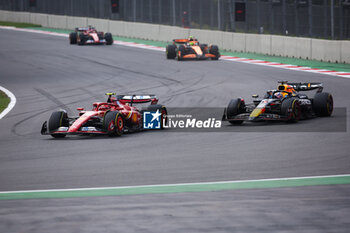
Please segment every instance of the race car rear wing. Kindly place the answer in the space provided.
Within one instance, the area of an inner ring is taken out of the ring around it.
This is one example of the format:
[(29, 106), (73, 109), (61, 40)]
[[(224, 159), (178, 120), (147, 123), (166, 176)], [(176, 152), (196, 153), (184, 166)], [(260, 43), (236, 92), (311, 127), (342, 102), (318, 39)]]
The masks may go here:
[(95, 28), (93, 27), (76, 27), (75, 30), (81, 32), (82, 31), (95, 30)]
[(130, 103), (131, 105), (134, 103), (146, 103), (151, 102), (151, 104), (156, 104), (158, 101), (159, 100), (156, 95), (151, 94), (149, 95), (118, 95), (116, 96), (116, 100), (121, 102), (125, 104), (126, 103)]
[(185, 44), (190, 42), (194, 42), (198, 43), (198, 40), (197, 39), (193, 39), (192, 41), (188, 39), (174, 39), (173, 41), (174, 45), (175, 43), (178, 44)]
[(322, 92), (323, 88), (323, 84), (321, 83), (286, 83), (289, 85), (297, 91), (306, 91), (318, 89), (317, 92)]
[(187, 39), (174, 39), (173, 42), (179, 44), (184, 44), (189, 42), (189, 40)]

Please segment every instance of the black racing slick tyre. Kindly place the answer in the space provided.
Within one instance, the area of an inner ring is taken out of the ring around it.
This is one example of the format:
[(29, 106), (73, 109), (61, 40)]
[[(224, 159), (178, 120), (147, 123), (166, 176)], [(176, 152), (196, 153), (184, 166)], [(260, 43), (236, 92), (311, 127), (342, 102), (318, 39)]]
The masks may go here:
[(286, 121), (290, 123), (295, 123), (299, 121), (301, 114), (301, 110), (299, 102), (297, 98), (288, 98), (284, 100), (283, 99), (281, 106), (281, 114), (286, 117)]
[(161, 114), (160, 125), (161, 129), (164, 129), (164, 125), (166, 125), (168, 120), (167, 115), (167, 110), (165, 106), (157, 104), (153, 104), (155, 105), (150, 105), (148, 106), (146, 111), (155, 112), (156, 112), (158, 109)]
[(106, 41), (106, 45), (112, 45), (113, 43), (113, 38), (111, 33), (105, 33), (105, 37), (104, 35)]
[(333, 98), (331, 94), (329, 93), (324, 92), (320, 93), (316, 93), (313, 100), (313, 109), (316, 115), (319, 116), (323, 116), (327, 117), (331, 116), (331, 115), (333, 111)]
[(71, 32), (69, 35), (70, 44), (77, 44), (77, 32)]
[(211, 47), (210, 45), (210, 49), (209, 51), (211, 55), (212, 53), (215, 57), (211, 59), (214, 60), (218, 60), (220, 56), (219, 50), (218, 46), (214, 45), (212, 45)]
[[(244, 112), (245, 107), (245, 103), (243, 102), (241, 98), (236, 98), (238, 99), (233, 99), (230, 101), (226, 110), (226, 113), (227, 119), (232, 119), (235, 116)], [(234, 125), (238, 125), (243, 123), (243, 121), (241, 120), (234, 120), (230, 121), (228, 122)]]
[(53, 132), (58, 130), (61, 127), (68, 127), (69, 125), (68, 117), (66, 112), (62, 111), (56, 111), (58, 112), (53, 112), (50, 117), (48, 123), (48, 129), (50, 133), (51, 136), (55, 138), (62, 138), (66, 136), (65, 134), (53, 133)]
[(166, 50), (166, 55), (167, 59), (175, 59), (176, 57), (176, 46), (174, 45), (167, 45)]
[(104, 117), (103, 124), (104, 129), (110, 137), (116, 137), (121, 136), (124, 132), (124, 119), (121, 113), (117, 111), (110, 111), (106, 113)]
[(183, 60), (183, 56), (185, 55), (185, 49), (184, 45), (179, 45), (177, 53), (177, 60), (179, 61)]

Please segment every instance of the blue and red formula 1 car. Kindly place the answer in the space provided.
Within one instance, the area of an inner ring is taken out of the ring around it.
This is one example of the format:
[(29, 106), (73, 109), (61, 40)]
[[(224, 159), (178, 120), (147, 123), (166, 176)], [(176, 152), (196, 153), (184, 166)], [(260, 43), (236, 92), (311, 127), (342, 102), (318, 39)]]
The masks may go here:
[(113, 38), (111, 33), (107, 33), (99, 32), (93, 27), (90, 26), (86, 27), (76, 28), (74, 32), (69, 33), (69, 38), (70, 44), (86, 45), (89, 44), (101, 44), (112, 45), (113, 43)]
[[(55, 138), (61, 138), (67, 135), (85, 135), (100, 134), (112, 136), (120, 136), (125, 132), (132, 132), (139, 131), (144, 129), (143, 118), (143, 111), (155, 112), (160, 116), (160, 128), (163, 128), (163, 123), (166, 123), (167, 108), (158, 104), (158, 98), (154, 95), (115, 95), (115, 93), (107, 93), (108, 97), (107, 102), (97, 102), (93, 103), (92, 110), (85, 110), (82, 108), (76, 108), (79, 112), (78, 116), (73, 117), (69, 117), (66, 111), (64, 110), (53, 112), (49, 120), (44, 122), (41, 130), (41, 134), (46, 135), (50, 135)], [(137, 104), (144, 104), (147, 103), (151, 103), (144, 109), (140, 109), (135, 106)]]

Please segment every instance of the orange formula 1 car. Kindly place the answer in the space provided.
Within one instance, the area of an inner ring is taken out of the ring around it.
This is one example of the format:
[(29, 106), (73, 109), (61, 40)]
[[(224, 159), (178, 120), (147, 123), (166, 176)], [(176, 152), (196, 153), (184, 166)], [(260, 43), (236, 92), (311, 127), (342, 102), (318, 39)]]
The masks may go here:
[(69, 38), (70, 44), (86, 45), (87, 44), (101, 44), (112, 45), (113, 43), (113, 38), (111, 33), (107, 33), (99, 32), (93, 27), (89, 26), (88, 27), (76, 28), (74, 32), (69, 33)]
[(201, 60), (207, 59), (218, 60), (220, 56), (218, 46), (214, 45), (200, 44), (197, 40), (192, 37), (191, 37), (187, 39), (175, 39), (173, 40), (173, 44), (167, 45), (166, 50), (166, 57), (169, 59), (173, 59), (177, 58), (179, 61), (182, 60), (190, 59)]

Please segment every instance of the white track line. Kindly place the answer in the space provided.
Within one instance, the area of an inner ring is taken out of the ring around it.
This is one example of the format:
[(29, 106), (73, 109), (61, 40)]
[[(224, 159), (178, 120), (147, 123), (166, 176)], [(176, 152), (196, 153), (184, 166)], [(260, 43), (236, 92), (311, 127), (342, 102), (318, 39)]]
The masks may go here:
[(2, 119), (6, 114), (10, 112), (15, 105), (16, 103), (16, 98), (14, 94), (5, 88), (1, 86), (0, 85), (0, 90), (6, 94), (10, 99), (10, 103), (8, 104), (7, 108), (3, 110), (0, 114), (0, 119)]
[(0, 191), (0, 194), (22, 193), (26, 193), (49, 192), (55, 192), (78, 191), (85, 191), (98, 190), (121, 189), (144, 188), (170, 187), (182, 186), (203, 185), (227, 184), (242, 183), (266, 182), (269, 181), (283, 181), (294, 180), (313, 179), (328, 178), (345, 177), (349, 177), (350, 174), (343, 174), (339, 175), (335, 175), (315, 176), (297, 177), (281, 178), (246, 180), (227, 181), (209, 182), (187, 183), (164, 184), (156, 185), (148, 185), (126, 186), (104, 187), (83, 188), (63, 189), (55, 189), (37, 190), (33, 190), (11, 191)]

